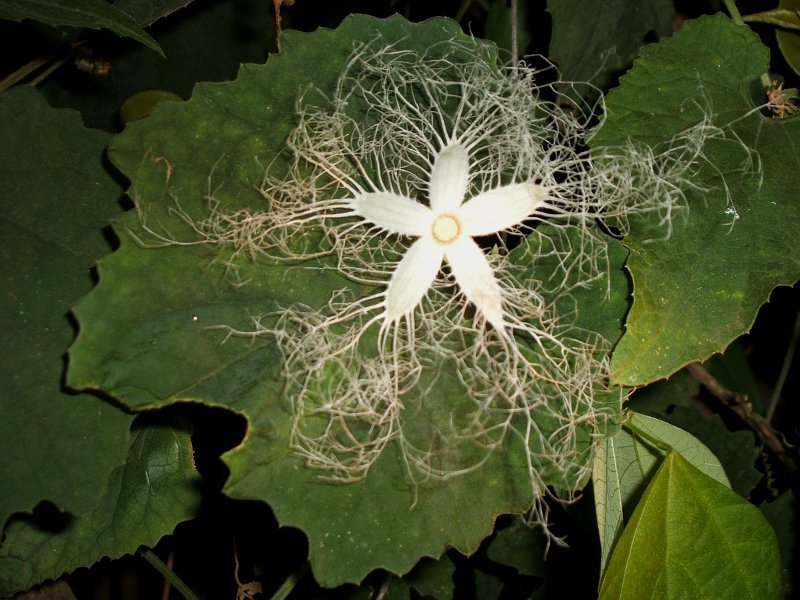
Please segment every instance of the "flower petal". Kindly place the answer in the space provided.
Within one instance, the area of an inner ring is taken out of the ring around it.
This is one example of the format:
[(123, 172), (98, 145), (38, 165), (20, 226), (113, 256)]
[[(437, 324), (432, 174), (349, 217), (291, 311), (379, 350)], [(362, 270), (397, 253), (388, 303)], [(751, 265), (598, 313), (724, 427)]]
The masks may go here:
[(454, 211), (460, 206), (464, 199), (467, 191), (469, 170), (469, 160), (467, 150), (459, 143), (453, 143), (442, 150), (435, 158), (429, 184), (430, 204), (432, 209), (437, 213)]
[(388, 192), (364, 193), (350, 200), (351, 207), (355, 214), (386, 231), (397, 234), (416, 236), (420, 236), (429, 232), (433, 212), (426, 206), (408, 197)]
[(506, 330), (503, 318), (502, 293), (488, 260), (481, 249), (470, 237), (464, 236), (447, 246), (445, 256), (458, 285), (466, 297), (492, 326), (500, 332)]
[(388, 320), (395, 321), (401, 317), (411, 313), (425, 295), (439, 271), (444, 255), (443, 247), (427, 236), (420, 238), (409, 247), (393, 273), (386, 290), (385, 315)]
[(547, 189), (531, 182), (524, 182), (502, 186), (479, 194), (468, 201), (459, 209), (458, 216), (465, 234), (471, 236), (487, 235), (505, 230), (519, 224), (534, 213), (536, 209), (546, 204), (547, 194)]

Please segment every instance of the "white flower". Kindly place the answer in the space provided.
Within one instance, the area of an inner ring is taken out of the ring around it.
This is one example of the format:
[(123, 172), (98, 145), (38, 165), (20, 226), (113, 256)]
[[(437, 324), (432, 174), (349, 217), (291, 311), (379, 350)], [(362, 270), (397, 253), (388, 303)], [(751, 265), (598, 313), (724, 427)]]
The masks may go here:
[(544, 204), (547, 190), (529, 181), (501, 186), (480, 193), (466, 201), (469, 181), (469, 157), (466, 149), (456, 141), (442, 149), (434, 159), (429, 188), (430, 207), (405, 196), (383, 192), (375, 192), (356, 196), (350, 203), (353, 213), (389, 233), (417, 237), (397, 265), (387, 285), (384, 310), (386, 319), (395, 322), (411, 314), (430, 288), (445, 260), (463, 294), (497, 331), (505, 333), (502, 290), (483, 251), (472, 238), (502, 232), (520, 224)]

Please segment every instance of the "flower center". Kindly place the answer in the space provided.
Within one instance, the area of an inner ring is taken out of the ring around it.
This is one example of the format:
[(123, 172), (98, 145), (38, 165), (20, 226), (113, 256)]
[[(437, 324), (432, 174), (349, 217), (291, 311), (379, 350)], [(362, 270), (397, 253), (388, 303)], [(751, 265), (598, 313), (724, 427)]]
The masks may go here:
[(448, 243), (453, 241), (460, 233), (461, 228), (457, 219), (452, 215), (445, 214), (437, 217), (434, 221), (432, 227), (432, 232), (435, 239), (441, 243)]

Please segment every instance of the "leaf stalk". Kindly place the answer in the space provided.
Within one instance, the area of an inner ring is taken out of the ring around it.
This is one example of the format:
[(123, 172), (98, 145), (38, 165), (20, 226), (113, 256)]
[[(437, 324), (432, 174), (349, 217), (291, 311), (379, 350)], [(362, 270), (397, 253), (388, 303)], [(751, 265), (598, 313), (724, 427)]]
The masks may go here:
[(139, 551), (139, 555), (154, 567), (164, 578), (168, 580), (175, 589), (187, 600), (199, 600), (199, 598), (163, 561), (149, 548), (144, 548)]

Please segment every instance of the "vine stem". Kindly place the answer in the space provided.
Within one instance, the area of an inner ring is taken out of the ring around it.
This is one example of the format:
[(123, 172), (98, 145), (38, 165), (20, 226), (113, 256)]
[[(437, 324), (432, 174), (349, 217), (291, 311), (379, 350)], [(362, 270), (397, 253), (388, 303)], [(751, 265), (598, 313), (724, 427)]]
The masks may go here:
[[(735, 0), (722, 0), (729, 14), (735, 23), (745, 27), (748, 27), (744, 21), (735, 3)], [(772, 81), (768, 72), (761, 75), (761, 82), (765, 90), (772, 86)]]
[(388, 593), (390, 584), (394, 576), (388, 572), (381, 586), (378, 590), (375, 596), (374, 600), (383, 600)]
[(273, 595), (270, 600), (285, 600), (305, 574), (309, 566), (307, 561), (303, 566), (287, 578)]
[(460, 23), (470, 6), (473, 0), (463, 0), (460, 6), (455, 15), (454, 20)]
[(738, 24), (746, 26), (740, 13), (739, 12), (734, 0), (723, 0), (723, 2), (732, 19)]
[(511, 40), (512, 68), (516, 69), (519, 56), (518, 43), (518, 0), (511, 0), (510, 4), (511, 10)]
[(798, 472), (798, 466), (794, 458), (790, 456), (775, 430), (765, 418), (754, 412), (746, 394), (739, 394), (728, 389), (713, 376), (699, 363), (693, 363), (686, 366), (686, 370), (712, 394), (734, 413), (758, 435), (766, 446), (770, 448), (791, 474)]
[(143, 548), (138, 553), (149, 563), (187, 600), (199, 600), (199, 597), (162, 561), (150, 548)]

